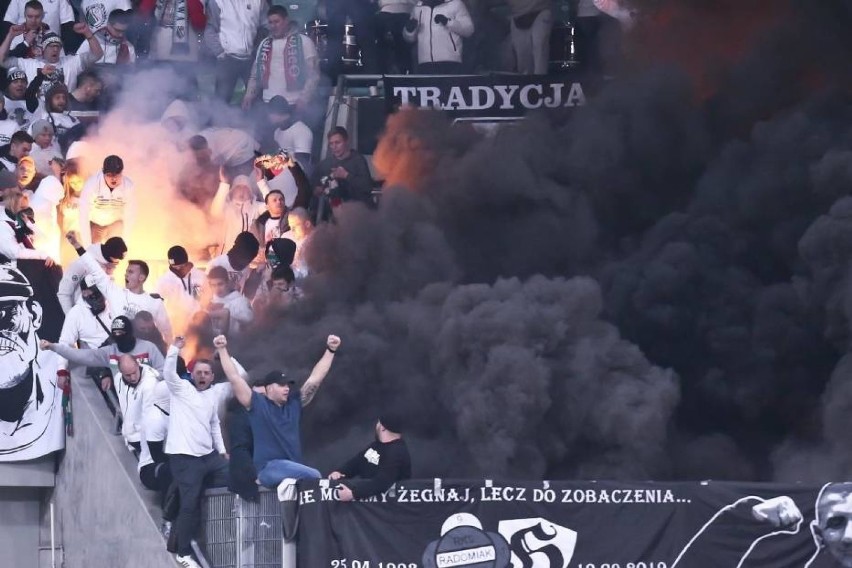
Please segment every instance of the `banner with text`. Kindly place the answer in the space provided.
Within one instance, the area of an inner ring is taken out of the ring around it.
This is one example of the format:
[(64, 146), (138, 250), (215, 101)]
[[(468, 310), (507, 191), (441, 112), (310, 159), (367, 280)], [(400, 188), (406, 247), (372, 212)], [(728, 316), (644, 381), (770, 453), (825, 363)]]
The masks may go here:
[(403, 482), (383, 496), (353, 503), (337, 502), (334, 483), (323, 480), (299, 482), (298, 567), (303, 568), (734, 568), (747, 567), (782, 568), (852, 567), (852, 483), (833, 483), (822, 487), (735, 483), (489, 482), (446, 480)]
[(545, 108), (570, 108), (585, 105), (590, 86), (575, 75), (569, 74), (554, 76), (493, 74), (488, 75), (454, 76), (423, 76), (409, 75), (384, 77), (385, 102), (389, 113), (402, 106), (442, 109), (455, 118), (519, 118), (531, 110)]

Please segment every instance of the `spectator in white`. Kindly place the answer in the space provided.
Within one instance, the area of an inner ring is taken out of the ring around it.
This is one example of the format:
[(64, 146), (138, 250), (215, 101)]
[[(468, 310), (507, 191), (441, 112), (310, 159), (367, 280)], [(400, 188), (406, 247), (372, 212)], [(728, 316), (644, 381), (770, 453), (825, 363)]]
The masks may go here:
[[(105, 298), (94, 285), (92, 280), (89, 276), (88, 282), (85, 278), (80, 285), (82, 293), (80, 300), (66, 313), (58, 343), (73, 347), (78, 346), (82, 349), (95, 349), (103, 345), (110, 337), (110, 328), (113, 317), (109, 310)], [(64, 380), (70, 376), (67, 361), (63, 359), (60, 365), (60, 375)], [(60, 384), (60, 389), (65, 385)]]
[(379, 58), (379, 73), (384, 74), (408, 74), (411, 70), (411, 51), (403, 35), (403, 31), (415, 4), (415, 0), (378, 0), (379, 11), (375, 14), (374, 19)]
[(83, 23), (78, 23), (74, 25), (74, 32), (84, 36), (90, 48), (89, 52), (79, 55), (62, 55), (63, 42), (61, 38), (52, 32), (48, 32), (43, 39), (42, 57), (38, 58), (28, 58), (8, 57), (10, 44), (15, 37), (23, 33), (24, 25), (15, 25), (11, 27), (6, 37), (0, 45), (0, 59), (7, 68), (14, 66), (20, 67), (26, 74), (29, 83), (36, 78), (37, 70), (48, 65), (53, 66), (52, 72), (47, 77), (52, 82), (64, 82), (69, 89), (76, 88), (77, 75), (97, 61), (103, 55), (101, 47), (89, 26)]
[(207, 276), (207, 282), (212, 294), (210, 302), (206, 307), (216, 333), (232, 337), (237, 336), (254, 318), (254, 314), (247, 298), (239, 291), (235, 289), (227, 270), (219, 265), (209, 269)]
[(29, 83), (26, 73), (21, 68), (13, 67), (7, 73), (7, 85), (4, 94), (4, 108), (9, 119), (17, 122), (19, 126), (24, 127), (30, 123), (31, 119), (31, 113), (27, 107), (26, 94), (27, 87)]
[(44, 176), (50, 176), (53, 172), (50, 163), (54, 158), (62, 156), (62, 152), (58, 144), (55, 139), (55, 131), (50, 121), (43, 119), (38, 119), (30, 126), (30, 132), (34, 141), (29, 155), (33, 158), (38, 173)]
[[(199, 58), (200, 46), (206, 22), (204, 11), (204, 2), (200, 0), (141, 0), (138, 6), (139, 13), (146, 17), (153, 16), (154, 22), (150, 46), (149, 58), (158, 61), (168, 61), (178, 63), (188, 63), (197, 62)], [(186, 65), (178, 68), (186, 71), (193, 72), (190, 66)]]
[[(42, 52), (42, 42), (46, 33), (52, 31), (57, 35), (61, 34), (61, 30), (51, 30), (48, 24), (44, 22), (44, 11), (43, 4), (37, 0), (31, 0), (24, 5), (22, 21), (13, 21), (12, 24), (22, 24), (26, 27), (24, 34), (14, 38), (11, 45), (11, 55), (27, 58), (41, 57)], [(7, 19), (12, 6), (11, 4), (7, 10)]]
[(296, 390), (293, 381), (280, 371), (272, 371), (263, 380), (264, 394), (254, 392), (243, 377), (238, 373), (227, 350), (227, 339), (221, 336), (214, 339), (223, 369), (233, 389), (235, 398), (249, 411), (254, 445), (254, 461), (258, 474), (258, 481), (266, 487), (275, 488), (284, 478), (306, 479), (319, 478), (319, 471), (302, 464), (300, 432), (300, 423), (302, 408), (310, 404), (330, 369), (341, 342), (339, 337), (331, 335), (327, 338), (325, 351), (300, 389)]
[(10, 172), (0, 171), (0, 189), (4, 189), (3, 209), (0, 213), (0, 255), (13, 264), (15, 260), (32, 259), (43, 260), (46, 266), (53, 266), (54, 262), (46, 252), (35, 249), (21, 218), (20, 213), (29, 207), (29, 197), (18, 189), (16, 176)]
[(0, 147), (0, 169), (11, 171), (15, 171), (19, 160), (24, 157), (29, 155), (34, 141), (30, 135), (23, 131), (19, 131), (14, 133), (10, 139), (10, 143)]
[(366, 448), (329, 475), (330, 480), (339, 482), (338, 499), (343, 502), (372, 497), (384, 493), (397, 482), (411, 478), (411, 462), (408, 447), (402, 436), (404, 418), (394, 412), (382, 414), (375, 426), (376, 439)]
[[(215, 221), (224, 224), (224, 231), (221, 238), (221, 251), (224, 252), (229, 243), (233, 242), (241, 232), (254, 231), (256, 221), (266, 208), (265, 202), (254, 199), (248, 176), (239, 175), (234, 178), (232, 184), (228, 184), (224, 168), (220, 168), (220, 184), (210, 207), (210, 214)], [(268, 186), (259, 186), (265, 197), (268, 192)]]
[(176, 186), (178, 193), (186, 200), (205, 210), (209, 210), (219, 184), (219, 167), (212, 162), (212, 152), (205, 138), (197, 135), (191, 137), (188, 141), (188, 155), (181, 170), (178, 175)]
[[(74, 23), (74, 13), (69, 0), (48, 0), (44, 3), (34, 0), (10, 0), (4, 18), (9, 24), (26, 24), (29, 31), (38, 29), (42, 26), (36, 26), (34, 22), (38, 19), (39, 24), (45, 24), (53, 33), (60, 35), (72, 28)], [(28, 39), (27, 34), (23, 38)]]
[(289, 103), (299, 109), (304, 109), (313, 98), (320, 78), (317, 48), (311, 39), (290, 22), (286, 8), (280, 5), (274, 5), (267, 11), (267, 24), (270, 35), (261, 41), (255, 55), (248, 84), (241, 104), (244, 109), (249, 109), (259, 96), (266, 103), (276, 96), (282, 96)]
[(553, 25), (552, 0), (507, 0), (510, 11), (510, 22), (511, 38), (514, 51), (516, 57), (517, 71), (523, 74), (547, 74), (548, 68), (551, 30)]
[[(159, 491), (163, 497), (171, 484), (172, 478), (164, 446), (167, 435), (170, 409), (170, 394), (167, 383), (163, 381), (158, 381), (154, 388), (143, 393), (143, 412), (141, 424), (140, 441), (141, 446), (138, 467), (141, 483), (150, 490)], [(180, 375), (185, 374), (179, 370)]]
[(192, 382), (182, 379), (177, 372), (178, 355), (184, 346), (184, 338), (178, 338), (168, 351), (163, 375), (171, 393), (169, 420), (165, 451), (169, 456), (171, 472), (178, 485), (180, 500), (180, 509), (174, 529), (177, 535), (177, 563), (185, 568), (201, 568), (192, 557), (191, 542), (198, 530), (200, 519), (200, 500), (202, 492), (206, 487), (228, 486), (228, 466), (218, 413), (218, 404), (214, 397), (206, 396), (204, 391), (208, 390), (214, 379), (212, 362), (204, 359), (196, 360), (192, 370)]
[(309, 271), (304, 252), (307, 243), (313, 231), (313, 224), (306, 209), (300, 207), (294, 209), (288, 213), (288, 224), (291, 230), (284, 234), (284, 238), (292, 240), (296, 243), (296, 249), (293, 261), (291, 265), (296, 278), (301, 279), (305, 278)]
[(295, 119), (295, 110), (285, 98), (275, 96), (267, 105), (270, 122), (276, 126), (273, 137), (278, 148), (297, 160), (305, 172), (309, 172), (312, 164), (313, 134), (310, 128), (301, 121)]
[(53, 175), (43, 177), (30, 201), (30, 206), (33, 211), (36, 222), (33, 238), (33, 243), (36, 249), (44, 251), (52, 258), (59, 259), (61, 255), (62, 236), (58, 216), (58, 208), (65, 194), (61, 181)]
[[(66, 314), (78, 303), (80, 296), (79, 284), (90, 271), (82, 257), (76, 259), (67, 267), (60, 282), (57, 294), (59, 302)], [(89, 246), (86, 251), (105, 272), (111, 274), (116, 266), (125, 256), (127, 249), (125, 242), (119, 237), (113, 237), (100, 244), (94, 244)]]
[[(95, 37), (101, 47), (102, 55), (95, 63), (100, 64), (134, 64), (136, 60), (136, 51), (134, 45), (127, 39), (126, 34), (131, 22), (132, 14), (130, 10), (115, 9), (108, 16), (107, 25), (95, 33)], [(78, 51), (78, 55), (88, 54), (90, 50), (89, 44), (83, 44)]]
[(256, 151), (260, 150), (260, 144), (250, 135), (241, 129), (222, 127), (213, 127), (202, 130), (199, 135), (205, 138), (212, 152), (214, 163), (225, 167), (229, 176), (241, 174), (249, 174), (252, 170)]
[(257, 256), (260, 249), (258, 241), (255, 235), (249, 232), (241, 232), (236, 237), (232, 246), (227, 253), (216, 257), (207, 265), (207, 277), (209, 283), (210, 272), (213, 268), (219, 266), (224, 268), (227, 272), (234, 289), (243, 292), (245, 284), (252, 272), (251, 263)]
[(84, 246), (104, 241), (110, 237), (129, 235), (132, 231), (136, 214), (136, 202), (134, 184), (129, 178), (123, 175), (124, 165), (122, 159), (115, 155), (105, 157), (102, 170), (87, 180), (81, 193), (79, 210), (80, 222), (80, 239)]
[(404, 30), (404, 36), (407, 41), (417, 43), (417, 61), (416, 74), (456, 74), (462, 72), (463, 39), (471, 36), (474, 31), (474, 25), (463, 0), (421, 0), (414, 8)]
[(141, 311), (149, 312), (153, 316), (157, 328), (168, 343), (172, 338), (172, 327), (162, 299), (158, 294), (147, 294), (144, 289), (144, 284), (149, 275), (150, 271), (146, 262), (139, 260), (129, 260), (125, 273), (125, 288), (120, 287), (112, 281), (93, 255), (87, 251), (81, 258), (86, 268), (88, 274), (93, 275), (95, 283), (106, 297), (114, 313), (123, 315), (132, 319)]
[[(36, 120), (46, 120), (50, 123), (61, 146), (69, 146), (69, 136), (72, 136), (72, 130), (80, 128), (80, 121), (68, 111), (69, 99), (69, 92), (67, 87), (64, 83), (56, 82), (50, 86), (45, 95), (43, 108), (35, 113)], [(30, 86), (36, 85), (42, 76), (40, 70), (37, 78)]]
[(118, 373), (115, 378), (115, 384), (117, 396), (122, 415), (122, 435), (127, 445), (137, 452), (141, 451), (141, 436), (143, 416), (147, 410), (144, 406), (146, 402), (150, 404), (152, 400), (152, 392), (159, 380), (159, 375), (153, 368), (145, 364), (140, 364), (136, 358), (127, 354), (121, 354), (118, 359)]
[[(137, 339), (134, 335), (131, 321), (122, 315), (113, 319), (110, 329), (111, 343), (92, 349), (79, 349), (60, 343), (51, 343), (45, 340), (41, 340), (41, 349), (53, 351), (73, 364), (88, 367), (109, 367), (114, 378), (119, 372), (118, 365), (119, 357), (123, 354), (129, 354), (140, 362), (149, 365), (159, 372), (163, 370), (164, 361), (161, 352), (151, 343), (141, 339)], [(100, 384), (103, 391), (111, 389), (112, 377), (105, 377)]]
[(181, 150), (184, 150), (186, 141), (198, 131), (192, 110), (183, 100), (175, 99), (167, 106), (160, 119), (160, 124), (167, 132), (171, 142)]
[(267, 4), (264, 0), (210, 0), (207, 4), (207, 21), (203, 39), (208, 50), (216, 59), (215, 93), (217, 97), (229, 104), (239, 79), (248, 84), (256, 36)]
[(10, 143), (12, 134), (22, 129), (21, 125), (7, 113), (4, 107), (5, 99), (0, 97), (0, 146), (2, 146)]
[(132, 8), (130, 0), (82, 0), (80, 7), (86, 22), (93, 32), (97, 32), (107, 25), (109, 15), (115, 10), (129, 10)]
[(202, 308), (200, 303), (206, 280), (205, 273), (196, 267), (189, 259), (186, 249), (176, 244), (167, 250), (168, 269), (157, 282), (156, 291), (164, 300), (170, 314), (171, 319), (175, 320), (175, 324), (180, 329), (188, 324), (193, 314)]

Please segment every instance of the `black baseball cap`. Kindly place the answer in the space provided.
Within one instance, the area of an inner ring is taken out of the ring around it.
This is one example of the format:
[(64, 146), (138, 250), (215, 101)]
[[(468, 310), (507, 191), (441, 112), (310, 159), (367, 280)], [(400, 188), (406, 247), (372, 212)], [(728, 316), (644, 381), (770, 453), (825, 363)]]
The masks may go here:
[(260, 382), (258, 386), (267, 386), (273, 384), (277, 384), (283, 386), (287, 385), (291, 386), (295, 384), (295, 381), (289, 379), (285, 373), (279, 370), (275, 370), (266, 374)]
[(179, 245), (177, 245), (170, 248), (167, 253), (167, 257), (169, 265), (181, 265), (186, 263), (189, 261), (187, 252), (185, 248)]

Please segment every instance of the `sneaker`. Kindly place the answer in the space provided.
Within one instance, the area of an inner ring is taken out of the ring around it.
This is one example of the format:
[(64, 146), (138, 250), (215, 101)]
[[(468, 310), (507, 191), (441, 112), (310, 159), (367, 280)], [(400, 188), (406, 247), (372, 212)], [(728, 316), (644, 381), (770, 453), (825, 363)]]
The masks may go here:
[(184, 568), (201, 568), (201, 566), (194, 560), (192, 556), (188, 555), (186, 556), (176, 555), (176, 560), (178, 564)]

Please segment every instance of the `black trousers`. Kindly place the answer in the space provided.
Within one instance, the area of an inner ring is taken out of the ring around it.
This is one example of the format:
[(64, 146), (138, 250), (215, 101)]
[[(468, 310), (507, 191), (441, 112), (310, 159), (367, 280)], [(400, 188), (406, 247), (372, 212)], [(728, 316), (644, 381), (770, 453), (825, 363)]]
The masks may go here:
[(180, 454), (173, 454), (169, 456), (171, 472), (174, 479), (177, 483), (180, 499), (180, 508), (176, 524), (178, 545), (177, 553), (182, 556), (190, 555), (192, 551), (191, 542), (198, 532), (200, 521), (200, 499), (204, 489), (212, 487), (223, 487), (228, 485), (228, 462), (220, 455), (214, 451), (207, 455), (199, 457)]

